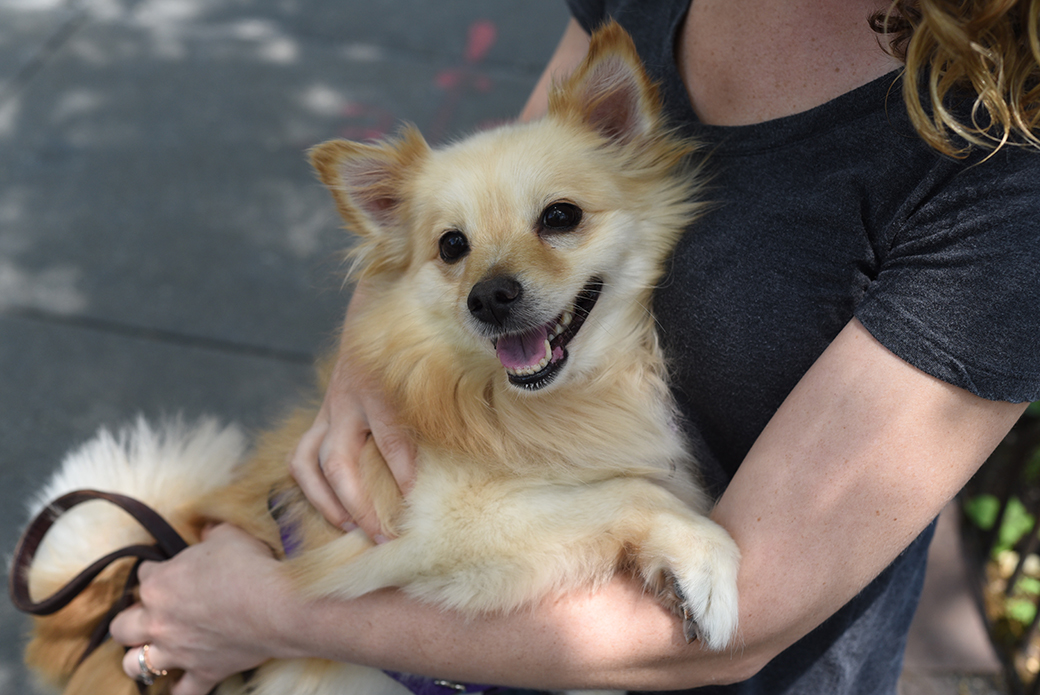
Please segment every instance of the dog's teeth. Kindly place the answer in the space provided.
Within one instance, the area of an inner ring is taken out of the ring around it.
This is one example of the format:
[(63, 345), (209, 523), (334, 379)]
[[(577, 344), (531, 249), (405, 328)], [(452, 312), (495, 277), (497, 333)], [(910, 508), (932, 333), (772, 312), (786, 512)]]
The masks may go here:
[(573, 312), (569, 310), (563, 313), (558, 321), (555, 325), (549, 338), (554, 339), (563, 333), (573, 320)]

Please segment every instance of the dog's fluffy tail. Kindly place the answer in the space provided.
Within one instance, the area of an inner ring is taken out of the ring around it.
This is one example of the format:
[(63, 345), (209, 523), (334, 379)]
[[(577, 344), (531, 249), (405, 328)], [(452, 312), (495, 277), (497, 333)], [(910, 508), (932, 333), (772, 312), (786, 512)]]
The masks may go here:
[[(155, 509), (176, 527), (186, 523), (192, 504), (203, 495), (229, 482), (234, 468), (242, 459), (246, 450), (246, 438), (236, 426), (223, 427), (214, 419), (204, 419), (190, 426), (178, 419), (154, 427), (141, 417), (136, 422), (114, 433), (104, 428), (91, 440), (67, 455), (60, 468), (29, 505), (32, 515), (39, 513), (49, 502), (70, 491), (87, 488), (119, 493), (135, 498)], [(91, 501), (82, 504), (65, 513), (49, 531), (39, 549), (32, 569), (30, 586), (36, 600), (55, 590), (86, 566), (107, 553), (130, 544), (151, 542), (149, 535), (127, 514), (105, 502)]]

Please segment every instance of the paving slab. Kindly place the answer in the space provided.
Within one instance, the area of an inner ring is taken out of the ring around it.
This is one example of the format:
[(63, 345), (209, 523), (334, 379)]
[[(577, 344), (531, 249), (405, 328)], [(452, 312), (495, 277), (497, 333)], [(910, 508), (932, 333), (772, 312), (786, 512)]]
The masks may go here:
[(930, 553), (923, 596), (912, 624), (905, 662), (908, 669), (917, 673), (938, 672), (957, 672), (965, 674), (995, 674), (1001, 672), (1001, 666), (989, 638), (973, 592), (969, 584), (969, 573), (959, 535), (960, 513), (956, 502), (950, 504), (940, 516)]
[(996, 695), (1009, 692), (1000, 663), (990, 641), (971, 586), (971, 580), (959, 533), (960, 513), (957, 502), (952, 502), (940, 515), (930, 551), (922, 598), (911, 626), (900, 686), (900, 695), (943, 695), (948, 694)]
[[(0, 213), (5, 219), (0, 265), (7, 277), (4, 303), (68, 313), (298, 351), (314, 350), (312, 336), (331, 325), (344, 306), (336, 252), (347, 244), (326, 194), (317, 185), (303, 157), (307, 147), (332, 136), (369, 137), (392, 131), (401, 119), (414, 121), (438, 139), (516, 114), (537, 75), (536, 69), (477, 69), (445, 51), (420, 53), (387, 48), (360, 53), (353, 43), (297, 36), (275, 22), (252, 16), (206, 22), (200, 9), (188, 19), (163, 21), (163, 7), (185, 3), (141, 3), (127, 17), (87, 21), (13, 98), (18, 112), (0, 150)], [(441, 43), (466, 44), (470, 26), (491, 19), (457, 17), (454, 38)], [(332, 18), (356, 33), (361, 23), (341, 9)], [(321, 2), (314, 8), (300, 17), (323, 17)], [(552, 50), (547, 36), (542, 53)]]

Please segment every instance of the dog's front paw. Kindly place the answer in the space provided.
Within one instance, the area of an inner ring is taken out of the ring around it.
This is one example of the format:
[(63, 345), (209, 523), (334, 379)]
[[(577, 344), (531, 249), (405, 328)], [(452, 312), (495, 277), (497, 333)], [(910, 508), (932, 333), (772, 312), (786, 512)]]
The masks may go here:
[(683, 634), (688, 642), (700, 641), (711, 650), (721, 650), (731, 643), (737, 631), (738, 617), (737, 574), (739, 566), (739, 550), (726, 531), (706, 518), (699, 518), (691, 525), (688, 520), (671, 519), (655, 528), (641, 558), (643, 576), (649, 584), (656, 586), (661, 601), (682, 619)]
[(729, 645), (735, 635), (738, 623), (738, 605), (736, 585), (736, 562), (731, 568), (715, 567), (705, 571), (695, 572), (693, 577), (687, 576), (684, 580), (671, 573), (667, 575), (668, 589), (665, 593), (665, 602), (682, 620), (683, 634), (688, 644), (699, 640), (710, 649), (718, 651)]

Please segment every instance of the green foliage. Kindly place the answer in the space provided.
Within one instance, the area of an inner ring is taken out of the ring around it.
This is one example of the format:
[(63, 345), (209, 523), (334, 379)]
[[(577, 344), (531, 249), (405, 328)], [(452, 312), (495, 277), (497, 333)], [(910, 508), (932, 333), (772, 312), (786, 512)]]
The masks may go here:
[[(1023, 503), (1024, 498), (1035, 509), (1040, 496), (1040, 401), (1030, 405), (1010, 435), (994, 454), (988, 476), (980, 477), (982, 484), (962, 497), (962, 510), (969, 523), (984, 532), (982, 537), (992, 541), (986, 569), (987, 585), (984, 589), (991, 638), (1009, 663), (1024, 664), (1026, 657), (1040, 647), (1040, 637), (1033, 626), (1038, 619), (1038, 604), (1040, 600), (1040, 568), (1031, 543), (1027, 547), (1021, 542), (1033, 532), (1036, 520)], [(1030, 667), (1025, 671), (1012, 667), (1007, 672), (1011, 680), (1025, 686), (1036, 681), (1036, 671)], [(1002, 512), (999, 498), (991, 494), (974, 494), (995, 489), (1004, 489), (1009, 482), (1018, 496), (1011, 496)], [(1014, 576), (1016, 581), (1009, 592), (1008, 584)], [(1007, 480), (1006, 476), (1015, 476), (1014, 481)], [(1026, 557), (1020, 556), (1022, 552), (1032, 553)]]
[(1020, 594), (1035, 597), (1040, 595), (1040, 579), (1029, 576), (1022, 576), (1016, 584), (1016, 592)]
[[(1036, 521), (1035, 517), (1027, 511), (1025, 507), (1017, 497), (1012, 496), (1009, 500), (1002, 520), (996, 543), (992, 551), (995, 558), (1000, 552), (1011, 549), (1028, 533), (1032, 530)], [(971, 521), (982, 530), (989, 531), (994, 527), (999, 511), (999, 501), (994, 495), (982, 494), (967, 500), (964, 505), (964, 512)]]
[(985, 531), (991, 530), (996, 522), (996, 517), (999, 511), (999, 501), (994, 495), (986, 494), (981, 494), (967, 500), (964, 504), (963, 509), (967, 517), (979, 528)]
[(1006, 602), (1005, 609), (1005, 614), (1008, 619), (1018, 622), (1026, 626), (1031, 625), (1036, 615), (1037, 608), (1034, 600), (1027, 598), (1011, 598)]
[(1017, 497), (1012, 497), (1009, 501), (1001, 525), (998, 537), (997, 546), (993, 552), (997, 552), (1013, 548), (1021, 538), (1033, 529), (1036, 521), (1034, 516), (1027, 511), (1025, 507)]

